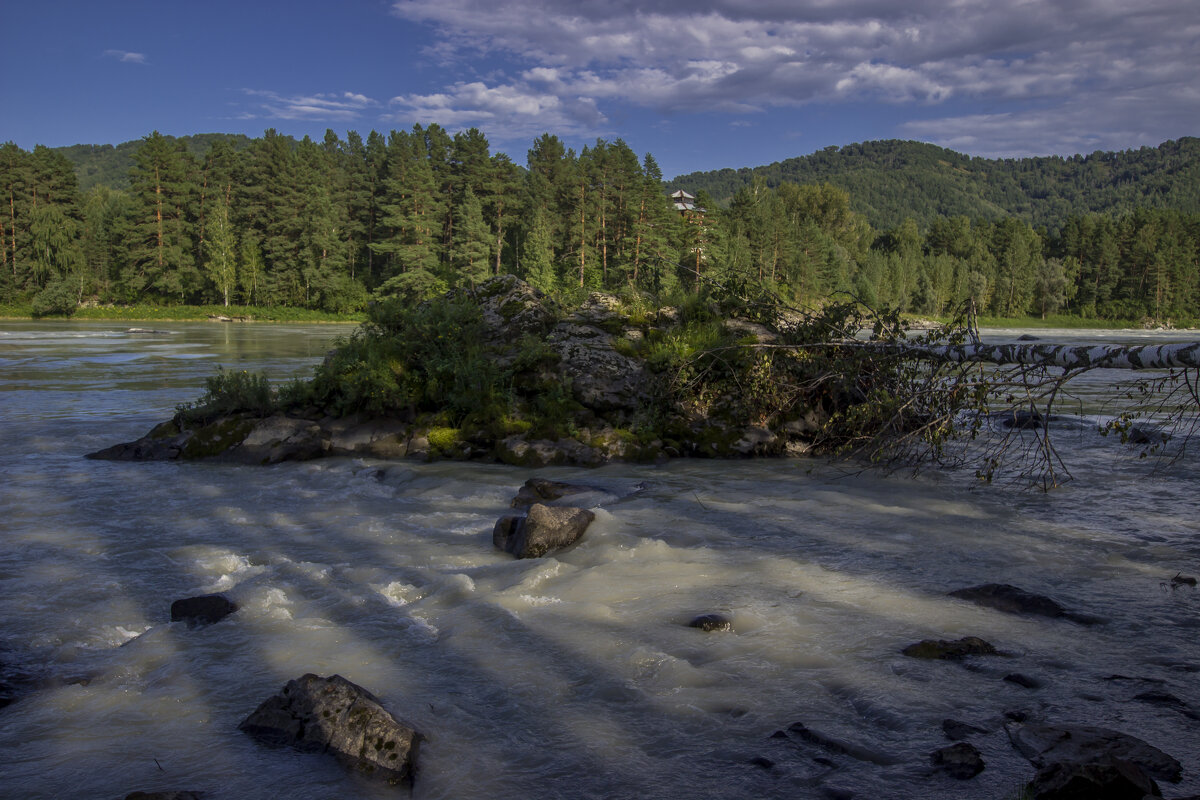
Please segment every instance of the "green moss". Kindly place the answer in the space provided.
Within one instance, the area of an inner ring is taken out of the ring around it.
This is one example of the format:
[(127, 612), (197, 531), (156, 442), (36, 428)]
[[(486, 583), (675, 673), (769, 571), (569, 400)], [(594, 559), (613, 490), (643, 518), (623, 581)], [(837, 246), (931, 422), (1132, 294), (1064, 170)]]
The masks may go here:
[(452, 454), (463, 441), (461, 429), (448, 427), (435, 427), (428, 430), (427, 436), (431, 449), (446, 455)]
[(186, 459), (197, 459), (215, 456), (242, 442), (254, 427), (253, 420), (239, 416), (219, 420), (214, 423), (201, 427), (190, 436), (181, 449), (181, 456)]
[(182, 432), (177, 419), (174, 418), (158, 425), (149, 432), (148, 437), (152, 439), (162, 439), (174, 437)]

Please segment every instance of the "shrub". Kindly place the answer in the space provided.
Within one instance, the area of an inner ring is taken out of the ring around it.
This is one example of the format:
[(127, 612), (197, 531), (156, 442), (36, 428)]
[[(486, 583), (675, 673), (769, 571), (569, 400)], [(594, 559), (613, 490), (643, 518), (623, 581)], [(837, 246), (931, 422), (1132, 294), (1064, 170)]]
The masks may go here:
[(247, 413), (260, 417), (270, 416), (276, 409), (276, 394), (264, 373), (253, 374), (246, 371), (229, 371), (219, 368), (217, 374), (206, 379), (206, 393), (198, 401), (177, 406), (177, 419), (184, 423), (204, 424), (220, 417), (238, 413)]

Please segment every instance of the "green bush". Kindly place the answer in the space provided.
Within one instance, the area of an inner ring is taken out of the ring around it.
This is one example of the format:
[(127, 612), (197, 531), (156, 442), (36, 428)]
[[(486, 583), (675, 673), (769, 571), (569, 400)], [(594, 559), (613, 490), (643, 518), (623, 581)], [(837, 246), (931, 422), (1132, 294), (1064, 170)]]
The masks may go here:
[(198, 401), (177, 406), (177, 417), (181, 422), (193, 424), (204, 424), (220, 417), (240, 413), (246, 413), (261, 417), (269, 416), (277, 409), (276, 394), (264, 373), (253, 374), (246, 371), (228, 371), (219, 367), (217, 374), (206, 379), (206, 392)]
[(35, 318), (54, 315), (71, 316), (78, 308), (77, 295), (73, 288), (63, 281), (54, 281), (46, 286), (42, 291), (35, 295), (32, 301), (32, 313)]

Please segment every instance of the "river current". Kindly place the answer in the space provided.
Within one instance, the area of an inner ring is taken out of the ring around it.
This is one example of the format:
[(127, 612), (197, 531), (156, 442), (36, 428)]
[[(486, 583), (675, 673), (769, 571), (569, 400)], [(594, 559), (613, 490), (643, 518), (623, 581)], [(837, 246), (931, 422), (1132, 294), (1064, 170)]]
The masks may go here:
[[(1167, 797), (1200, 793), (1200, 591), (1169, 579), (1200, 573), (1196, 450), (1158, 468), (1087, 421), (1056, 439), (1075, 479), (1047, 495), (1011, 484), (976, 486), (965, 472), (886, 475), (817, 460), (677, 461), (661, 465), (532, 470), (493, 465), (335, 459), (260, 468), (199, 463), (123, 463), (85, 460), (86, 453), (139, 436), (200, 393), (216, 367), (267, 371), (274, 380), (307, 374), (346, 327), (146, 322), (140, 333), (117, 323), (0, 323), (0, 676), (29, 688), (0, 712), (0, 798), (120, 798), (133, 790), (202, 790), (210, 798), (384, 798), (397, 793), (346, 774), (332, 759), (260, 746), (237, 730), (238, 722), (287, 681), (308, 672), (344, 675), (424, 734), (414, 798), (1014, 798), (1035, 770), (1008, 745), (1003, 714), (1108, 727), (1142, 738), (1183, 762), (1184, 781), (1162, 787)], [(598, 486), (622, 499), (604, 504), (580, 545), (553, 557), (518, 561), (493, 549), (490, 530), (520, 485), (534, 475)], [(945, 596), (950, 589), (1007, 582), (1105, 620), (1101, 625), (1007, 615)], [(976, 725), (986, 770), (967, 783), (929, 773), (929, 753), (948, 744), (940, 726), (947, 717)], [(1006, 655), (963, 664), (909, 659), (899, 651), (919, 639), (984, 637)], [(241, 609), (217, 625), (194, 629), (168, 621), (171, 600), (221, 591)], [(1170, 341), (1172, 336), (1122, 332), (1038, 332), (1052, 341)], [(1085, 413), (1098, 413), (1120, 375), (1096, 373), (1080, 389)], [(795, 723), (850, 745), (844, 754), (771, 734)], [(710, 611), (730, 617), (733, 631), (703, 633), (686, 622)], [(1037, 679), (1035, 690), (1002, 679), (1012, 672)], [(1139, 701), (1147, 692), (1172, 695), (1179, 703)], [(1009, 341), (1018, 331), (987, 331), (985, 337)]]

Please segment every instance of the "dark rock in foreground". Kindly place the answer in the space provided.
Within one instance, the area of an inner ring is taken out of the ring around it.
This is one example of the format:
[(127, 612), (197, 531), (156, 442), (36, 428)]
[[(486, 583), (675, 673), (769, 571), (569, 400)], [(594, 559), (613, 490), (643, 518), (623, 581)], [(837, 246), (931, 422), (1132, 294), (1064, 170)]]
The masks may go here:
[(196, 627), (215, 623), (238, 610), (238, 606), (220, 594), (213, 594), (177, 600), (171, 604), (171, 622), (186, 621), (189, 627)]
[(984, 729), (953, 719), (948, 718), (943, 720), (942, 725), (943, 731), (947, 737), (953, 741), (957, 741), (962, 740), (974, 735), (980, 735), (988, 733)]
[(1038, 800), (1142, 800), (1146, 797), (1162, 797), (1161, 792), (1153, 780), (1135, 763), (1115, 758), (1108, 758), (1100, 762), (1082, 764), (1057, 762), (1040, 769), (1034, 779), (1026, 787), (1025, 796)]
[(926, 640), (910, 645), (903, 649), (902, 654), (914, 658), (944, 660), (960, 660), (969, 656), (986, 655), (996, 655), (1000, 653), (991, 644), (977, 637), (970, 636), (957, 640), (950, 641), (944, 640)]
[(1177, 760), (1140, 739), (1106, 728), (1078, 725), (1025, 724), (1008, 726), (1008, 735), (1015, 749), (1041, 770), (1055, 763), (1078, 764), (1101, 764), (1113, 759), (1133, 762), (1152, 778), (1178, 783), (1182, 777), (1182, 767)]
[(493, 545), (519, 558), (533, 558), (570, 547), (580, 539), (588, 526), (595, 519), (595, 514), (585, 509), (569, 507), (552, 507), (537, 503), (533, 503), (525, 516), (507, 515), (498, 519), (493, 531)]
[(411, 783), (414, 774), (417, 746), (421, 737), (415, 730), (392, 717), (372, 694), (339, 675), (325, 677), (308, 674), (290, 682), (281, 691), (264, 702), (239, 725), (239, 729), (266, 745), (292, 747), (303, 752), (329, 753), (358, 773), (394, 784)]
[(960, 742), (953, 745), (939, 749), (931, 754), (930, 759), (935, 771), (946, 774), (955, 779), (964, 780), (970, 779), (984, 770), (985, 764), (978, 749), (966, 742)]
[(1055, 601), (1047, 597), (1031, 593), (1009, 584), (986, 584), (948, 592), (949, 596), (970, 601), (978, 605), (992, 608), (1007, 613), (1066, 619), (1084, 625), (1093, 625), (1103, 621), (1097, 618), (1070, 612)]
[(728, 631), (732, 630), (732, 622), (727, 618), (722, 615), (713, 613), (701, 615), (695, 618), (689, 622), (689, 627), (696, 628), (706, 632), (723, 631)]

